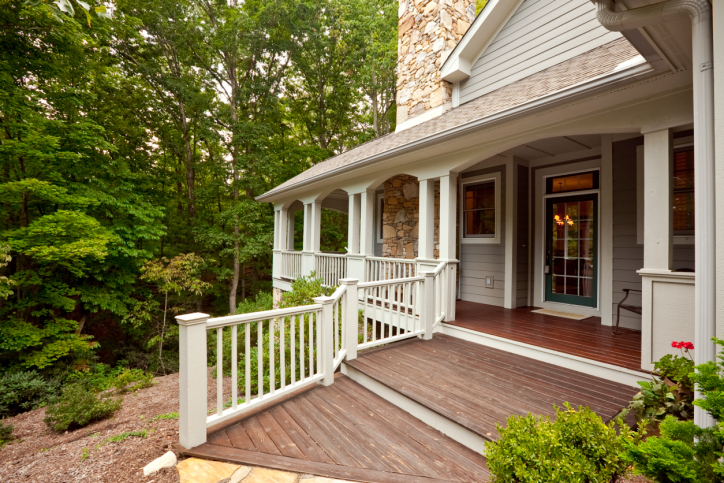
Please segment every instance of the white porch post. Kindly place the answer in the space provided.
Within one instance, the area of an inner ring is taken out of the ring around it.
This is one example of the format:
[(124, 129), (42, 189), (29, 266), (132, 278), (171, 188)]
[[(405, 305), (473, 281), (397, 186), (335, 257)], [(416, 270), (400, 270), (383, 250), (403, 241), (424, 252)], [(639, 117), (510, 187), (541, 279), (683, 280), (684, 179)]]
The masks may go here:
[(295, 250), (295, 211), (288, 211), (288, 220), (287, 237), (288, 235), (287, 248), (289, 250)]
[(317, 201), (314, 201), (304, 204), (304, 242), (302, 262), (302, 275), (307, 276), (314, 270), (315, 252), (319, 251), (319, 237), (321, 210), (321, 203)]
[(600, 301), (602, 324), (609, 326), (613, 325), (613, 226), (613, 141), (611, 134), (601, 136), (601, 159), (600, 182), (601, 194), (599, 199), (600, 213), (600, 242), (601, 246), (600, 253), (601, 280)]
[(180, 400), (179, 413), (179, 442), (185, 448), (190, 449), (206, 442), (207, 394), (207, 360), (206, 323), (209, 318), (209, 314), (199, 313), (194, 313), (175, 317), (179, 325), (179, 354), (180, 358), (179, 375)]
[(435, 195), (434, 190), (434, 179), (426, 179), (424, 180), (419, 180), (419, 218), (418, 222), (419, 226), (418, 251), (418, 258), (422, 261), (429, 261), (434, 259), (434, 199)]
[(504, 308), (511, 309), (516, 307), (517, 264), (517, 172), (515, 158), (511, 156), (506, 160), (505, 183), (505, 213), (504, 220), (505, 226), (504, 230), (505, 236), (505, 262), (504, 269), (505, 273), (504, 288)]
[(283, 209), (278, 210), (279, 216), (279, 226), (278, 244), (277, 248), (280, 250), (285, 250), (289, 249), (288, 244), (288, 237), (287, 233), (288, 225), (288, 209)]
[[(440, 178), (440, 210), (439, 233), (439, 243), (440, 247), (439, 256), (440, 260), (445, 260), (449, 262), (456, 261), (457, 221), (457, 200), (458, 176), (456, 172)], [(455, 320), (457, 265), (456, 263), (450, 263), (447, 269), (448, 276), (447, 281), (448, 305), (445, 309), (445, 321)]]
[(367, 189), (360, 194), (361, 215), (360, 224), (360, 245), (359, 254), (366, 256), (374, 256), (374, 230), (375, 208), (375, 193), (374, 189)]
[[(720, 73), (724, 72), (724, 9), (719, 4), (713, 11), (713, 23), (714, 71), (721, 74), (714, 78), (715, 132), (715, 177), (717, 186), (724, 186), (724, 76)], [(717, 312), (716, 333), (718, 338), (724, 338), (724, 191), (718, 190), (716, 198), (716, 228), (717, 250), (716, 257), (717, 277)]]
[(348, 243), (347, 266), (347, 278), (351, 279), (364, 280), (365, 262), (364, 254), (360, 254), (360, 235), (361, 213), (361, 194), (349, 194), (348, 221)]
[(286, 212), (287, 210), (275, 209), (274, 214), (274, 226), (273, 249), (273, 255), (272, 274), (273, 278), (280, 278), (281, 274), (281, 267), (282, 257), (281, 253), (283, 236), (282, 233), (282, 211)]
[(654, 324), (653, 317), (653, 277), (657, 274), (670, 273), (673, 259), (673, 226), (672, 183), (673, 143), (672, 134), (669, 128), (644, 134), (644, 267), (641, 271), (642, 279), (642, 339), (641, 364), (643, 369), (653, 369), (652, 345)]

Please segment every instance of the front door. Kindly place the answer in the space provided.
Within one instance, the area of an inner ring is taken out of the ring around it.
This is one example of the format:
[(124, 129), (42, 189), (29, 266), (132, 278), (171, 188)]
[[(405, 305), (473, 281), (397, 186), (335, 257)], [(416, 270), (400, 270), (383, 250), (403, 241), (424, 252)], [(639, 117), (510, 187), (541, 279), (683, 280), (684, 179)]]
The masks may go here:
[(546, 202), (546, 248), (545, 275), (546, 287), (545, 300), (588, 307), (597, 307), (597, 278), (598, 262), (597, 249), (598, 209), (598, 194), (584, 194), (548, 198)]

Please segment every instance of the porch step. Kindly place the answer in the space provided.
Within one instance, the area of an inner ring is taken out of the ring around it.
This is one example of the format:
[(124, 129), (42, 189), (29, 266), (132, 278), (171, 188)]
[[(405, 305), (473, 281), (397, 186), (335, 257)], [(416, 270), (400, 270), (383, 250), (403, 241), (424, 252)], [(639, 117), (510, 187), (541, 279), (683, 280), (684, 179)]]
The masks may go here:
[(589, 407), (607, 421), (614, 417), (631, 399), (638, 390), (629, 386), (504, 351), (437, 333), (432, 340), (426, 341), (417, 339), (375, 350), (361, 352), (356, 360), (343, 363), (342, 372), (363, 386), (455, 440), (481, 453), (486, 442), (498, 438), (497, 424), (505, 425), (508, 416), (531, 414), (554, 415), (553, 404), (561, 407), (565, 401), (576, 407), (580, 405)]
[(326, 387), (321, 385), (235, 422), (220, 425), (208, 431), (208, 442), (191, 449), (180, 448), (184, 455), (254, 466), (258, 466), (366, 483), (434, 483), (457, 482), (475, 483), (487, 481), (489, 477), (485, 458), (411, 416), (343, 375), (338, 374), (333, 384)]

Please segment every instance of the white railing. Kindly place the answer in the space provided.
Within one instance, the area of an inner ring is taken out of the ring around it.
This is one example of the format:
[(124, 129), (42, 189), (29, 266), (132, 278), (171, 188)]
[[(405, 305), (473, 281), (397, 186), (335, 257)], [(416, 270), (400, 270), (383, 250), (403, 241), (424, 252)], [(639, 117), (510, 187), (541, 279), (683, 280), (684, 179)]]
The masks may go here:
[(281, 276), (293, 280), (301, 277), (302, 271), (302, 252), (289, 250), (281, 251)]
[(358, 344), (358, 349), (364, 349), (422, 335), (426, 332), (421, 317), (421, 298), (426, 278), (422, 276), (372, 282), (365, 282), (358, 285), (361, 304), (363, 308), (362, 334), (362, 342)]
[[(354, 360), (357, 356), (357, 351), (414, 337), (431, 338), (435, 324), (444, 318), (446, 298), (451, 292), (445, 286), (448, 274), (443, 262), (434, 271), (422, 273), (418, 276), (360, 283), (350, 279), (338, 279), (340, 285), (330, 297), (318, 297), (309, 305), (215, 318), (199, 313), (178, 316), (180, 345), (180, 407), (179, 436), (182, 447), (191, 448), (206, 442), (207, 428), (237, 417), (315, 383), (329, 385), (334, 382), (334, 373), (344, 360)], [(207, 339), (215, 337), (216, 405), (212, 415), (207, 413), (208, 356)], [(230, 375), (230, 386), (224, 386), (224, 371)]]
[(434, 284), (434, 305), (435, 309), (434, 314), (434, 326), (436, 326), (442, 322), (445, 318), (447, 309), (449, 306), (450, 289), (448, 284), (451, 277), (450, 269), (446, 262), (441, 262), (433, 272)]
[(324, 284), (328, 286), (338, 286), (341, 279), (346, 278), (347, 268), (347, 257), (343, 254), (315, 253), (315, 267), (316, 275), (324, 280)]
[(417, 272), (415, 260), (380, 257), (367, 257), (365, 270), (366, 276), (366, 281), (370, 282), (415, 277)]

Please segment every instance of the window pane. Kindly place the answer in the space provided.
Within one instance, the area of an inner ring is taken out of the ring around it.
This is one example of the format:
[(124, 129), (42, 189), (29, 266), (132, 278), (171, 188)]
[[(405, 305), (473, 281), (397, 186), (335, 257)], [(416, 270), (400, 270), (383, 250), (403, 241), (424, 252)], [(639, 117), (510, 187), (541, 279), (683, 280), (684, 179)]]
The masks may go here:
[(675, 192), (673, 196), (674, 198), (673, 203), (674, 207), (673, 220), (673, 229), (676, 231), (691, 231), (695, 229), (694, 220), (694, 193), (691, 191), (687, 191), (683, 192)]
[(470, 209), (495, 208), (495, 185), (493, 181), (483, 183), (469, 186), (466, 186), (466, 209)]
[(688, 148), (674, 152), (673, 195), (673, 228), (675, 233), (683, 234), (682, 232), (692, 233), (695, 229), (694, 218), (694, 153), (693, 148)]
[(674, 153), (674, 189), (694, 189), (694, 161), (693, 150), (688, 150)]
[(465, 205), (464, 207), (465, 235), (470, 236), (495, 236), (496, 213), (495, 212), (495, 181), (486, 181), (486, 182), (465, 186)]

